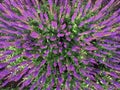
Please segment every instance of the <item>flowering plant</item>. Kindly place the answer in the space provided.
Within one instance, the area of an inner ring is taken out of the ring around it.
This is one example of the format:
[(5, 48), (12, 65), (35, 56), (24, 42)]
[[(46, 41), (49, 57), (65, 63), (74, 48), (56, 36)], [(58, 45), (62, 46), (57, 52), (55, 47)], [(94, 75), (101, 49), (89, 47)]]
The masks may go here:
[[(4, 2), (0, 4), (0, 84), (1, 88), (9, 87), (9, 89), (17, 87), (21, 90), (83, 90), (89, 90), (93, 89), (100, 90), (108, 90), (120, 89), (120, 39), (120, 11), (119, 7), (117, 10), (111, 12), (110, 7), (114, 4), (115, 0), (110, 0), (107, 4), (102, 7), (102, 2), (105, 0), (97, 0), (93, 6), (91, 0), (40, 0), (4, 0)], [(118, 0), (117, 3), (120, 3)]]

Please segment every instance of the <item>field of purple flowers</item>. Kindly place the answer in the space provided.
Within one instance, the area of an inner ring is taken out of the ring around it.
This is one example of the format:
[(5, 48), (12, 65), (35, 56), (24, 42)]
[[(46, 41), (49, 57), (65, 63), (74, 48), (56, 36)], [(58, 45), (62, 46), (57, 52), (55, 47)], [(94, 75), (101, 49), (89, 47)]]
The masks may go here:
[(3, 0), (0, 4), (0, 90), (120, 90), (120, 5), (120, 0)]

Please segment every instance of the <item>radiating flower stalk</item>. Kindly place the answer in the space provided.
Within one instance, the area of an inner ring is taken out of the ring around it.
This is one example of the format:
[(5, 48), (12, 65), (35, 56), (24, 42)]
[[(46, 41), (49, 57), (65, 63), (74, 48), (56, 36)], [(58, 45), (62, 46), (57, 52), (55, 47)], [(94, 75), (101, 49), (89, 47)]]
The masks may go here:
[[(115, 0), (113, 4), (112, 3), (111, 7), (109, 7), (110, 12), (111, 11), (114, 11), (120, 8), (120, 4), (119, 0)], [(104, 0), (102, 3), (103, 6), (107, 5), (111, 0)]]
[[(91, 0), (40, 0), (4, 0), (4, 3), (0, 3), (0, 86), (2, 89), (6, 87), (10, 90), (16, 87), (21, 90), (115, 90), (120, 89), (120, 27), (120, 9), (111, 12), (110, 7), (114, 5), (115, 0), (111, 0), (103, 7), (102, 2), (105, 0), (96, 0), (95, 5), (92, 4)], [(120, 1), (118, 0), (117, 3), (120, 3)]]

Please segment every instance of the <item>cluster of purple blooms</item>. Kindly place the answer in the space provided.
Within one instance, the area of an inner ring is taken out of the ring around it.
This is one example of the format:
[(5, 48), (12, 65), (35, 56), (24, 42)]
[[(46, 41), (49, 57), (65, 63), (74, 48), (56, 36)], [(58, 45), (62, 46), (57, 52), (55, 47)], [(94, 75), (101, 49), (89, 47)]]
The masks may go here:
[[(0, 4), (0, 88), (10, 87), (9, 89), (17, 87), (21, 90), (95, 90), (115, 90), (120, 89), (120, 27), (120, 8), (114, 11), (110, 11), (110, 7), (114, 4), (116, 0), (110, 0), (106, 5), (102, 7), (103, 0), (97, 0), (93, 5), (91, 0), (31, 0), (4, 0), (4, 2)], [(118, 0), (117, 3), (120, 3), (120, 1)]]

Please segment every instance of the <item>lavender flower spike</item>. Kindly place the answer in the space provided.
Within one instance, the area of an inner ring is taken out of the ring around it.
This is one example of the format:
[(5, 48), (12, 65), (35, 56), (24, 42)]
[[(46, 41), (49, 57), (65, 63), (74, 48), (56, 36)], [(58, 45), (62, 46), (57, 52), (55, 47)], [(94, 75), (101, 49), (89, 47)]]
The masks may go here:
[[(0, 5), (0, 90), (62, 90), (119, 90), (120, 88), (120, 34), (120, 10), (118, 7), (120, 0), (94, 0), (95, 2), (93, 4), (93, 0), (4, 0)], [(111, 8), (115, 6), (117, 8)]]

